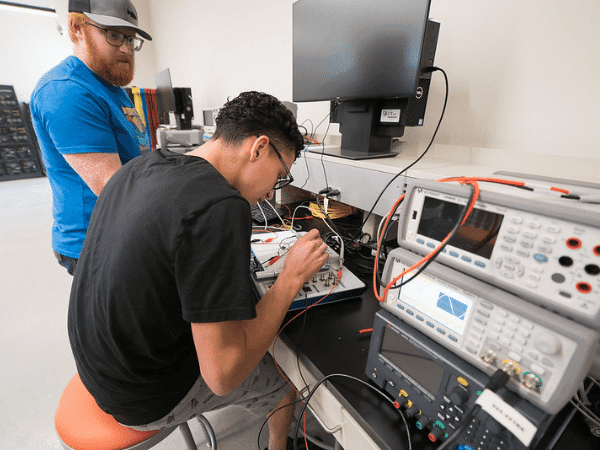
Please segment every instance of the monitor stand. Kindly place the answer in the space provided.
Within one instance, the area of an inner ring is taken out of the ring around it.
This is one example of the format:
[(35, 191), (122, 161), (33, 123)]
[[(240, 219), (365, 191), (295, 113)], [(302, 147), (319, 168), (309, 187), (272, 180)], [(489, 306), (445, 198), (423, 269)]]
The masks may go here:
[(399, 99), (372, 99), (344, 101), (336, 103), (335, 108), (331, 115), (331, 122), (340, 124), (341, 142), (340, 148), (326, 149), (324, 151), (310, 150), (315, 152), (327, 154), (338, 157), (355, 160), (380, 158), (397, 156), (398, 152), (391, 151), (393, 137), (401, 137), (404, 133), (404, 124), (406, 120), (406, 112), (407, 98)]

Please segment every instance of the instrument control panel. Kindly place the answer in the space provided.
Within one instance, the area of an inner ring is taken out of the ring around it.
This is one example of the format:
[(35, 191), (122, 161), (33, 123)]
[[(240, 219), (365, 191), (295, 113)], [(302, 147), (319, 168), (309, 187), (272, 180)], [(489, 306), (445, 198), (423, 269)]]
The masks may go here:
[[(588, 372), (599, 341), (599, 332), (553, 313), (488, 284), (436, 262), (432, 262), (421, 274), (415, 276), (411, 271), (389, 289), (381, 306), (403, 321), (489, 375), (507, 363), (514, 366), (515, 375), (509, 383), (509, 388), (541, 409), (552, 414), (557, 413), (573, 396)], [(384, 283), (388, 283), (422, 258), (418, 255), (403, 248), (396, 248), (388, 256), (383, 276)]]
[[(474, 210), (435, 260), (515, 294), (527, 301), (532, 302), (594, 328), (600, 328), (600, 206), (580, 203), (570, 200), (548, 197), (541, 199), (514, 187), (503, 186), (482, 190)], [(424, 255), (431, 252), (454, 228), (462, 210), (468, 202), (470, 191), (467, 186), (424, 180), (409, 180), (405, 203), (402, 209), (398, 230), (398, 245)]]
[[(405, 416), (416, 421), (415, 426), (426, 433), (431, 442), (445, 441), (466, 421), (470, 421), (464, 432), (455, 438), (456, 448), (519, 450), (529, 448), (487, 413), (480, 410), (470, 420), (468, 415), (490, 379), (488, 375), (427, 337), (389, 312), (382, 310), (377, 313), (374, 321), (372, 338), (365, 373), (372, 381), (393, 397)], [(506, 388), (501, 388), (496, 393), (538, 429), (532, 443), (538, 441), (549, 425), (552, 416), (542, 411)]]

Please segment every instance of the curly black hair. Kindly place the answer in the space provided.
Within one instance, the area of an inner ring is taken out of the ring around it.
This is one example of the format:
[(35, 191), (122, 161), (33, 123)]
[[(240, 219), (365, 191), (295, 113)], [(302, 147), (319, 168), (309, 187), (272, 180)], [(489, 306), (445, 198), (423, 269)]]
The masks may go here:
[(228, 100), (220, 110), (215, 120), (217, 127), (212, 139), (221, 139), (233, 144), (238, 144), (248, 137), (252, 136), (265, 135), (287, 146), (293, 146), (297, 159), (305, 143), (296, 121), (291, 111), (281, 103), (278, 99), (271, 95), (254, 91), (242, 92), (236, 98)]

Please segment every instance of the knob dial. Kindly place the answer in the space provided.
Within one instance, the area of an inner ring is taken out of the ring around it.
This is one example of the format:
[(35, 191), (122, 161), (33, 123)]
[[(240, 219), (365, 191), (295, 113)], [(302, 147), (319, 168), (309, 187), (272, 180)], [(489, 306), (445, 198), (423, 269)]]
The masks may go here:
[(495, 364), (497, 359), (497, 355), (493, 350), (489, 349), (480, 357), (487, 363), (490, 364)]
[(465, 403), (468, 398), (468, 392), (463, 389), (459, 388), (455, 388), (449, 395), (450, 400), (455, 404), (455, 405), (460, 406)]
[(405, 413), (405, 417), (410, 418), (414, 417), (419, 411), (419, 410), (420, 409), (413, 405), (405, 410), (404, 415)]
[(540, 377), (533, 373), (526, 373), (524, 377), (523, 384), (524, 384), (526, 388), (533, 390), (538, 390), (540, 386), (541, 388), (542, 383)]
[(428, 417), (424, 415), (421, 415), (416, 423), (416, 427), (421, 430), (431, 423), (431, 419)]
[(441, 438), (444, 434), (444, 430), (437, 426), (435, 426), (428, 435), (428, 437), (431, 442), (435, 442)]
[(537, 350), (544, 354), (549, 355), (555, 355), (559, 353), (562, 347), (560, 339), (556, 336), (548, 332), (539, 332), (534, 336), (533, 343)]

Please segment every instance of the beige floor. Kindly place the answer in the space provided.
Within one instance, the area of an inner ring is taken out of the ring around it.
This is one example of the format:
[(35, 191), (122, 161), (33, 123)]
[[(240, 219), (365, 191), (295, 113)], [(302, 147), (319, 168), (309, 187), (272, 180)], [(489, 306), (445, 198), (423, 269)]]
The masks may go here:
[[(61, 448), (53, 427), (53, 414), (62, 390), (74, 373), (75, 369), (66, 334), (66, 317), (71, 278), (57, 263), (50, 248), (51, 204), (51, 193), (47, 178), (0, 182), (0, 408), (0, 450), (52, 450)], [(206, 415), (215, 429), (220, 450), (257, 449), (257, 433), (263, 421), (238, 408), (230, 408)], [(158, 450), (186, 449), (178, 431), (154, 448)], [(190, 423), (199, 448), (205, 448), (202, 434), (195, 421)], [(267, 436), (264, 432), (261, 441), (266, 443)]]

